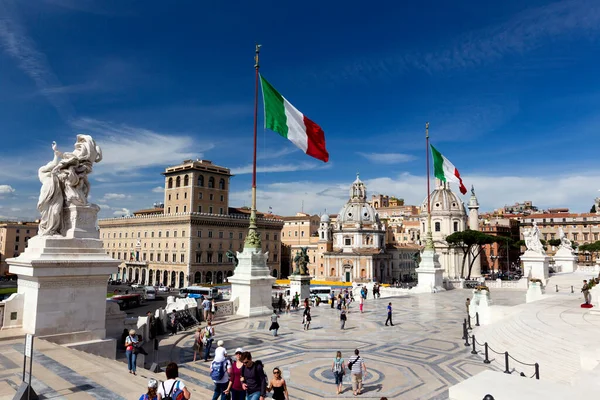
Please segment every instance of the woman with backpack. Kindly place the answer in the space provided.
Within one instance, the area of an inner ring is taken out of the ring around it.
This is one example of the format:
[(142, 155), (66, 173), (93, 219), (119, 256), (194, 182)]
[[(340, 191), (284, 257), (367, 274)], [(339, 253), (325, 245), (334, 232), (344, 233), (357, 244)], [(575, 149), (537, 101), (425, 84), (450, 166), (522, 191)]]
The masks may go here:
[(167, 379), (159, 385), (157, 393), (158, 395), (158, 400), (188, 400), (191, 398), (191, 394), (183, 382), (178, 379), (178, 367), (176, 363), (171, 362), (166, 367), (165, 372)]
[(308, 330), (310, 326), (311, 319), (312, 319), (310, 312), (310, 307), (306, 307), (303, 314), (303, 320), (304, 330)]
[(202, 337), (204, 348), (205, 346), (204, 353), (204, 361), (207, 362), (214, 339), (215, 332), (211, 322), (210, 319), (207, 323), (207, 325), (204, 329)]
[(342, 394), (343, 390), (342, 384), (345, 373), (344, 358), (343, 360), (341, 351), (337, 351), (336, 356), (333, 361), (332, 367), (332, 371), (335, 377), (335, 383), (337, 386), (337, 395)]
[(142, 395), (139, 400), (157, 400), (157, 393), (158, 381), (155, 379), (151, 378), (148, 382), (148, 389), (147, 393)]
[(285, 380), (282, 376), (280, 368), (275, 367), (273, 371), (274, 376), (269, 383), (267, 388), (267, 392), (273, 391), (272, 400), (289, 400), (289, 395), (287, 390), (287, 386)]
[(128, 362), (128, 368), (130, 374), (136, 375), (136, 371), (137, 351), (136, 349), (139, 344), (135, 329), (131, 329), (128, 335), (125, 340), (126, 355)]
[(202, 332), (202, 328), (198, 327), (194, 335), (194, 342), (193, 347), (194, 353), (193, 362), (196, 362), (196, 358), (197, 354), (202, 354), (203, 349)]

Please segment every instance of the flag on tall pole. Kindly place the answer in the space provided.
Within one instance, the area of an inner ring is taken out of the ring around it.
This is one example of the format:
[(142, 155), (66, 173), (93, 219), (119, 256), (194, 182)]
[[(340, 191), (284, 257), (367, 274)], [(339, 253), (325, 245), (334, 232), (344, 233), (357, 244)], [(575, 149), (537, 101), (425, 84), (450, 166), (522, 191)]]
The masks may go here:
[(265, 122), (265, 127), (278, 133), (292, 142), (306, 154), (327, 163), (330, 157), (326, 148), (324, 132), (321, 127), (307, 117), (297, 109), (285, 98), (261, 75), (261, 82), (264, 106)]
[(464, 195), (468, 192), (463, 182), (459, 172), (457, 168), (432, 145), (430, 145), (432, 156), (434, 163), (434, 176), (444, 182), (453, 182), (458, 184), (460, 192)]

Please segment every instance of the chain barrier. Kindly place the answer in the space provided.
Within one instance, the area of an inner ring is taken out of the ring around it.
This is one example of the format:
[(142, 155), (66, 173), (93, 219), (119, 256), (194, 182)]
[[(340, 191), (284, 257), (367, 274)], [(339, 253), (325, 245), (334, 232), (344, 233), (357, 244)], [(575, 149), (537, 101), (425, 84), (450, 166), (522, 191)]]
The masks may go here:
[(574, 287), (573, 285), (569, 286), (563, 286), (555, 285), (555, 291), (558, 292), (559, 292), (559, 289), (563, 289), (566, 288), (566, 290), (570, 290), (570, 293), (574, 293)]

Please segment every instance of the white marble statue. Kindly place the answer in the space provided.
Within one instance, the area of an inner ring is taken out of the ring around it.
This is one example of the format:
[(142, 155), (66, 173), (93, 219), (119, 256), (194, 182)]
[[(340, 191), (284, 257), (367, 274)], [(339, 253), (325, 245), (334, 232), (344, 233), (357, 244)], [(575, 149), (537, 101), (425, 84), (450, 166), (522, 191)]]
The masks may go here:
[(536, 222), (534, 220), (532, 228), (524, 232), (524, 238), (526, 247), (528, 251), (532, 251), (544, 255), (546, 254), (542, 244), (540, 240), (540, 231), (538, 227)]
[(54, 154), (53, 160), (38, 169), (38, 176), (42, 185), (37, 207), (41, 214), (38, 232), (40, 236), (60, 235), (63, 221), (63, 208), (71, 205), (84, 206), (88, 204), (88, 197), (90, 186), (87, 176), (92, 172), (92, 166), (94, 162), (100, 162), (102, 158), (102, 151), (91, 136), (80, 134), (77, 138), (74, 151), (70, 153), (63, 153), (58, 150), (55, 142), (51, 143)]
[(567, 237), (562, 227), (560, 227), (559, 230), (559, 238), (561, 242), (559, 248), (560, 249), (565, 249), (572, 253), (572, 250), (573, 252), (572, 243)]

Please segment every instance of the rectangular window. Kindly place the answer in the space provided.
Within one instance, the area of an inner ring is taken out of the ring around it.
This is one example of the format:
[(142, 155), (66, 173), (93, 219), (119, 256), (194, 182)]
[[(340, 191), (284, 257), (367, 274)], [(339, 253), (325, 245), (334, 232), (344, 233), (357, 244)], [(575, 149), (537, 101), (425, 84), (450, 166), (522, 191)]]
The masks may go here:
[(210, 252), (208, 253), (207, 254), (207, 263), (212, 263), (212, 253)]
[(298, 232), (296, 230), (294, 233), (295, 238), (296, 237), (298, 236)]
[(209, 208), (209, 213), (212, 214), (213, 212), (213, 208), (211, 205)]
[(176, 261), (176, 254), (172, 254), (172, 262), (175, 263)]
[(278, 261), (278, 256), (277, 254), (273, 254), (273, 261), (276, 262)]
[(233, 234), (234, 236), (233, 232), (229, 232), (229, 239), (233, 239)]
[[(168, 239), (169, 235), (169, 232), (168, 229), (165, 233), (165, 237), (167, 237)], [(159, 231), (159, 233), (159, 238), (161, 235)]]
[(350, 246), (351, 244), (351, 239), (349, 238), (345, 238), (345, 244), (346, 246)]
[(200, 230), (198, 231), (197, 232), (197, 237), (201, 238), (202, 236), (202, 231)]
[(201, 191), (199, 194), (199, 199), (203, 199), (203, 194)]
[(224, 201), (224, 197), (222, 194), (220, 197), (220, 201), (223, 202)]
[(196, 252), (195, 258), (196, 262), (195, 260), (196, 263), (201, 263), (201, 254), (203, 253), (199, 252)]
[(183, 263), (185, 262), (185, 256), (186, 255), (182, 254), (180, 256), (180, 262)]
[(223, 255), (222, 253), (218, 253), (218, 257), (216, 258), (218, 258), (217, 262), (220, 263), (224, 262), (223, 261)]
[(182, 231), (181, 236), (181, 237), (185, 237), (185, 231)]
[(153, 261), (154, 257), (154, 253), (150, 253), (150, 261)]
[(223, 212), (223, 208), (219, 208), (219, 214), (221, 214), (222, 216)]
[(142, 258), (143, 261), (146, 261), (147, 259), (147, 253), (143, 253)]
[(269, 233), (266, 233), (265, 238), (265, 240), (269, 240), (270, 236)]
[(301, 231), (301, 237), (304, 237), (305, 232), (303, 231)]
[(16, 235), (15, 242), (19, 242), (20, 240), (20, 238), (21, 237), (17, 236)]
[(224, 237), (224, 233), (221, 231), (220, 230), (218, 237), (221, 239)]
[(176, 229), (173, 233), (173, 237), (177, 237), (177, 232)]
[(209, 230), (208, 233), (208, 238), (212, 238), (213, 236), (213, 232)]
[[(273, 240), (277, 241), (278, 239), (276, 232), (273, 236)], [(283, 233), (282, 234), (283, 236)]]
[(154, 238), (154, 231), (152, 231), (151, 234), (151, 238)]
[(161, 254), (159, 253), (157, 253), (157, 262), (160, 262), (161, 260)]
[(214, 195), (212, 194), (209, 195), (209, 200), (212, 201), (213, 201), (214, 197)]
[(573, 240), (576, 240), (574, 241), (578, 240), (578, 234), (577, 233), (573, 233)]
[(243, 240), (243, 233), (240, 232), (238, 236), (239, 236), (239, 240)]
[(202, 205), (198, 206), (198, 212), (201, 213), (202, 213), (202, 206), (200, 206)]

